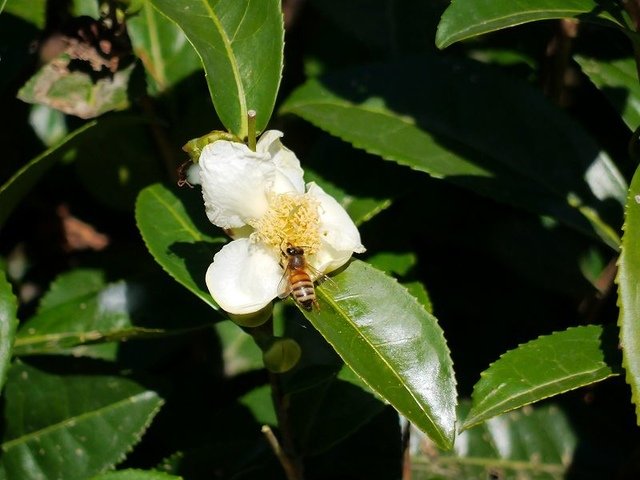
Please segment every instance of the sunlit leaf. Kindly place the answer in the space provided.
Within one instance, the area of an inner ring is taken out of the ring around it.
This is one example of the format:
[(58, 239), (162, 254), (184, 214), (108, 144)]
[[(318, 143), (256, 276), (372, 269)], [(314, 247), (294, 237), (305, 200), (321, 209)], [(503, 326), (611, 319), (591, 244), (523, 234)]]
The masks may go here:
[(635, 59), (631, 58), (611, 60), (607, 61), (580, 56), (574, 58), (588, 77), (608, 99), (612, 106), (618, 111), (629, 128), (634, 132), (640, 125), (640, 84), (638, 80), (638, 73)]
[(618, 301), (620, 312), (618, 323), (620, 328), (620, 340), (627, 383), (631, 386), (632, 400), (635, 405), (638, 426), (640, 423), (640, 251), (639, 247), (640, 243), (640, 167), (634, 175), (629, 192), (624, 229), (617, 281), (618, 287)]
[(611, 333), (596, 325), (572, 328), (536, 339), (504, 354), (486, 370), (482, 372), (480, 381), (474, 386), (472, 407), (461, 429), (467, 429), (492, 417), (554, 395), (597, 382), (616, 374), (619, 366), (615, 361), (616, 342)]
[(99, 375), (58, 375), (45, 372), (19, 362), (10, 371), (6, 387), (5, 419), (6, 423), (0, 461), (0, 479), (24, 478), (34, 479), (63, 478), (67, 480), (82, 480), (108, 469), (123, 459), (126, 454), (138, 441), (163, 402), (155, 392), (146, 389), (134, 382), (124, 378)]
[(455, 415), (456, 393), (452, 364), (443, 334), (435, 318), (426, 311), (407, 290), (393, 279), (362, 262), (355, 260), (334, 279), (336, 286), (318, 286), (320, 312), (304, 313), (308, 319), (333, 347), (342, 358), (369, 386), (425, 432), (442, 448), (449, 448), (453, 445)]
[(212, 231), (216, 229), (206, 221), (200, 193), (194, 190), (183, 190), (179, 195), (158, 183), (143, 190), (140, 194), (136, 203), (136, 221), (149, 252), (168, 274), (213, 308), (218, 309), (205, 284), (205, 273), (213, 259), (213, 255), (224, 242), (224, 238), (210, 236), (201, 232)]
[(32, 24), (37, 28), (42, 29), (45, 23), (46, 7), (47, 3), (46, 0), (10, 0), (7, 2), (6, 0), (2, 2), (4, 6), (4, 13), (9, 13)]
[(617, 229), (626, 192), (625, 181), (611, 160), (581, 127), (529, 85), (498, 73), (495, 69), (476, 62), (427, 55), (418, 59), (345, 71), (319, 79), (310, 80), (291, 95), (281, 109), (281, 113), (294, 113), (357, 147), (437, 178), (443, 178), (494, 199), (553, 217), (583, 232), (597, 235), (614, 249), (620, 244)]
[(453, 0), (451, 4), (443, 14), (436, 35), (436, 45), (440, 48), (444, 48), (458, 41), (489, 32), (533, 21), (549, 19), (557, 19), (571, 17), (598, 22), (604, 22), (613, 26), (624, 27), (624, 23), (620, 18), (620, 7), (606, 5), (602, 2), (595, 0), (526, 0), (515, 2), (507, 0)]
[(7, 280), (4, 272), (0, 270), (0, 391), (5, 383), (8, 368), (10, 364), (15, 333), (18, 324), (17, 315), (17, 300), (13, 293), (11, 285)]
[(283, 60), (283, 21), (279, 0), (236, 0), (232, 2), (217, 0), (189, 0), (178, 2), (171, 0), (151, 0), (153, 5), (182, 29), (202, 60), (213, 104), (220, 119), (227, 129), (241, 138), (247, 136), (247, 112), (252, 109), (257, 112), (257, 130), (263, 131), (271, 116), (280, 82)]
[[(412, 428), (410, 449), (412, 480), (455, 480), (464, 478), (469, 480), (495, 478), (502, 480), (530, 479), (547, 480), (562, 480), (571, 466), (578, 444), (577, 435), (568, 418), (558, 406), (550, 405), (536, 408), (528, 407), (492, 419), (481, 426), (463, 432), (458, 436), (453, 450), (449, 452), (441, 452), (434, 448), (432, 442), (416, 430)], [(469, 411), (469, 403), (463, 403), (459, 408), (461, 423)]]
[(152, 5), (150, 0), (142, 0), (141, 9), (126, 23), (135, 53), (142, 61), (147, 73), (148, 84), (152, 93), (156, 94), (162, 92), (171, 87), (197, 70), (203, 67), (195, 51), (181, 30), (176, 25), (158, 12)]
[[(209, 325), (205, 317), (195, 317), (181, 318), (185, 309), (180, 307), (178, 298), (174, 298), (171, 291), (163, 281), (142, 279), (107, 283), (101, 271), (79, 269), (63, 274), (56, 279), (41, 301), (37, 314), (23, 322), (15, 340), (14, 355), (53, 354), (72, 354), (76, 356), (91, 356), (96, 352), (90, 351), (82, 352), (77, 346), (141, 338), (159, 337), (180, 334)], [(153, 294), (161, 288), (166, 295), (159, 299)]]

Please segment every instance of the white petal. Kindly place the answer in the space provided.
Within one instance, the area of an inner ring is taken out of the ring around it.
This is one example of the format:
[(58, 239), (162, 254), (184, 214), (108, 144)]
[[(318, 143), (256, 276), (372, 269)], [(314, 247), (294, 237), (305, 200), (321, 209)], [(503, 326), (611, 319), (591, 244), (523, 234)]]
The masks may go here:
[(220, 140), (204, 147), (199, 160), (200, 177), (206, 213), (210, 221), (221, 228), (235, 228), (244, 226), (248, 219), (260, 218), (268, 208), (268, 204), (266, 192), (270, 190), (275, 180), (276, 170), (266, 154), (253, 152), (244, 144)]
[(278, 255), (260, 244), (256, 244), (247, 239), (239, 239), (226, 244), (214, 257), (213, 262), (209, 267), (206, 274), (206, 284), (215, 301), (227, 312), (235, 314), (246, 314), (255, 312), (263, 308), (277, 296), (277, 287), (283, 275), (283, 270), (279, 264)]
[(313, 266), (318, 270), (325, 273), (335, 270), (345, 264), (354, 252), (361, 253), (365, 251), (358, 229), (342, 206), (332, 197), (324, 192), (322, 188), (312, 182), (307, 185), (309, 195), (319, 201), (321, 246), (319, 250), (311, 261)]
[(280, 139), (284, 134), (276, 130), (270, 130), (263, 133), (257, 143), (256, 150), (259, 153), (264, 153), (268, 154), (275, 165), (277, 172), (276, 179), (273, 188), (274, 192), (278, 194), (292, 192), (304, 193), (305, 187), (303, 176), (304, 173), (299, 161), (295, 154), (281, 143)]
[(186, 179), (189, 184), (194, 185), (200, 185), (201, 183), (200, 172), (201, 168), (196, 162), (187, 168), (186, 173)]

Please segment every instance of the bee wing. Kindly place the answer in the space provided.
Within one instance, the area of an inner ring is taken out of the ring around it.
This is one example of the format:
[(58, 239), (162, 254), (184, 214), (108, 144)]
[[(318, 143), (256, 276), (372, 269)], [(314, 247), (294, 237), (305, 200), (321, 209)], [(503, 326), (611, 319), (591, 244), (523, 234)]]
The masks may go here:
[(322, 285), (334, 294), (338, 293), (340, 290), (340, 288), (335, 281), (325, 274), (310, 265), (305, 266), (311, 275), (317, 285)]
[(287, 267), (284, 272), (282, 277), (278, 285), (277, 290), (278, 298), (283, 299), (290, 295), (292, 291), (292, 288), (289, 279), (289, 268)]

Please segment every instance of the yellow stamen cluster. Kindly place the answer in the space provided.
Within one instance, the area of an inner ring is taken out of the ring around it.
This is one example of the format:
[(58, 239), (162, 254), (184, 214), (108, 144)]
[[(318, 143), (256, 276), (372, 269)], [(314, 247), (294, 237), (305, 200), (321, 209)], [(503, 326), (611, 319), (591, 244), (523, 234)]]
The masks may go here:
[(285, 248), (289, 245), (302, 247), (308, 255), (316, 253), (320, 245), (318, 202), (307, 195), (294, 193), (269, 194), (269, 210), (259, 219), (250, 223), (255, 230), (253, 236), (254, 240), (264, 242), (271, 246), (280, 250)]

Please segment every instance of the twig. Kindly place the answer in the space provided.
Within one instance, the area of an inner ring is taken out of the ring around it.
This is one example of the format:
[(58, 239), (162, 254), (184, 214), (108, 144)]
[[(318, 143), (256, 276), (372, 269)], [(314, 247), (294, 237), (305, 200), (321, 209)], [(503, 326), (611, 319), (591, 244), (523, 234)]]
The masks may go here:
[(271, 447), (282, 466), (285, 471), (288, 480), (297, 480), (301, 477), (298, 477), (294, 466), (282, 448), (271, 428), (267, 425), (263, 425), (262, 429), (261, 429)]
[(557, 104), (564, 107), (568, 103), (567, 92), (567, 83), (569, 71), (569, 62), (571, 55), (573, 40), (577, 35), (578, 31), (578, 21), (574, 19), (563, 19), (559, 21), (557, 31), (549, 42), (547, 46), (545, 54), (547, 58), (543, 89), (546, 95)]
[(289, 420), (288, 407), (288, 400), (282, 391), (279, 374), (269, 372), (269, 379), (271, 387), (272, 398), (282, 439), (282, 455), (278, 457), (287, 475), (288, 480), (304, 480), (302, 460), (296, 451), (293, 439), (293, 431)]

